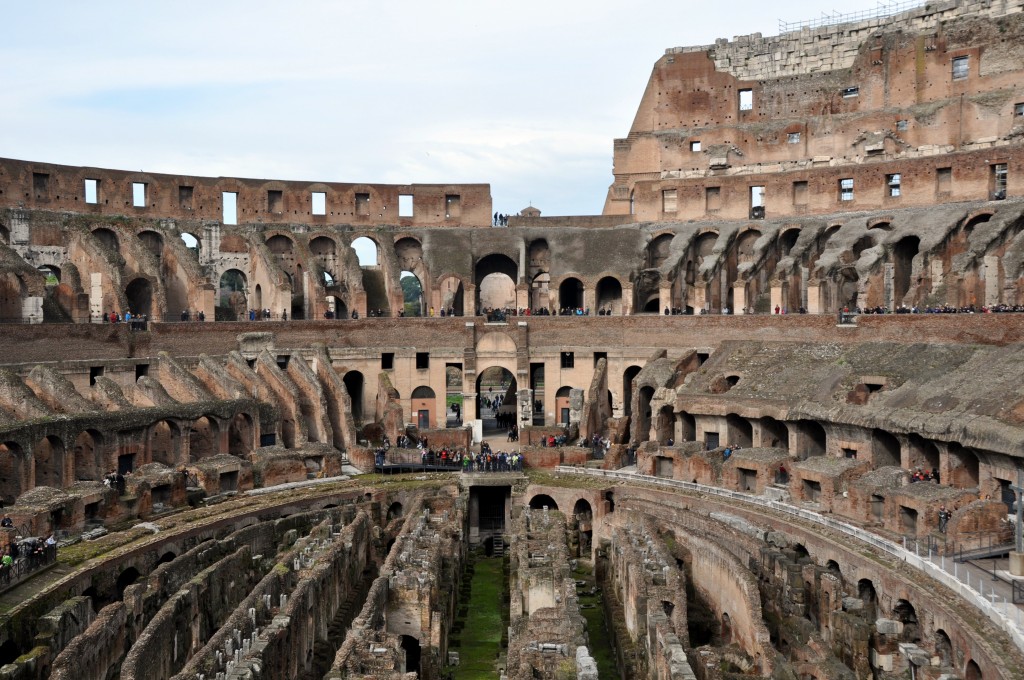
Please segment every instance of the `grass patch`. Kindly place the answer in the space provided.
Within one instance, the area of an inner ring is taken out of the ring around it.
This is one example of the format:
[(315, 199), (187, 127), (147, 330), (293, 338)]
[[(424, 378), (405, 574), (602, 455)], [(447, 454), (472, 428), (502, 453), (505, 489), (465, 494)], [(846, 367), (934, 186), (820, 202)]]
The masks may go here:
[[(604, 678), (618, 677), (618, 671), (613, 643), (605, 623), (605, 615), (601, 599), (601, 592), (591, 596), (586, 592), (595, 586), (595, 580), (591, 568), (581, 562), (579, 566), (574, 572), (574, 579), (586, 581), (586, 585), (579, 590), (578, 601), (581, 606), (580, 612), (584, 617), (587, 623), (588, 649), (597, 664), (599, 677)], [(587, 608), (582, 605), (593, 605)]]
[(454, 673), (455, 680), (492, 680), (497, 677), (496, 664), (500, 652), (503, 629), (502, 615), (503, 593), (502, 560), (498, 558), (482, 558), (475, 561), (475, 569), (471, 584), (470, 606), (463, 630), (461, 644), (459, 648), (460, 662)]

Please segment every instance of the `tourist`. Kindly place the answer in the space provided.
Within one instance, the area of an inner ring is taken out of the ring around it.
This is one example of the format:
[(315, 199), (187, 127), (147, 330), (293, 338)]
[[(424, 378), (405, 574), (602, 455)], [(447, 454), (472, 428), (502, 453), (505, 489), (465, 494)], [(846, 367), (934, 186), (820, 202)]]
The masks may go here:
[(944, 505), (941, 505), (938, 513), (939, 525), (939, 529), (940, 533), (945, 534), (948, 521), (953, 513), (949, 512)]
[(5, 515), (0, 522), (0, 527), (7, 528), (13, 528), (13, 520), (9, 516)]

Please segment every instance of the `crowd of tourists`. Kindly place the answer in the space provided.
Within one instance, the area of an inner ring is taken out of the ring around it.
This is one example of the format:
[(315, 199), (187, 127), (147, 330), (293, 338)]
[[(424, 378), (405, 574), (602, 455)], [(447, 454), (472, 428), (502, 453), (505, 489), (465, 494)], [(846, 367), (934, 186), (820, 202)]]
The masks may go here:
[[(428, 446), (424, 437), (418, 444), (420, 464), (426, 467), (438, 467), (461, 471), (465, 473), (474, 472), (521, 472), (523, 468), (523, 456), (517, 452), (493, 451), (487, 442), (481, 443), (479, 453), (466, 450), (460, 447), (441, 447), (436, 450)], [(375, 466), (383, 471), (389, 463), (391, 447), (389, 439), (385, 436), (381, 445), (375, 451)], [(411, 461), (400, 461), (396, 464), (407, 463)], [(403, 443), (409, 445), (407, 437)]]
[(957, 307), (949, 305), (933, 305), (922, 307), (915, 305), (909, 306), (903, 305), (893, 310), (879, 306), (862, 309), (856, 307), (856, 313), (861, 314), (974, 314), (997, 313), (1019, 313), (1024, 312), (1024, 305), (1016, 305), (1000, 304), (989, 306), (978, 306), (972, 305)]
[[(38, 537), (29, 537), (11, 541), (0, 559), (0, 585), (8, 584), (22, 574), (30, 572), (55, 561), (57, 553), (57, 542), (52, 532), (46, 539)], [(0, 523), (0, 529), (13, 529), (13, 520), (5, 514)]]
[(509, 215), (495, 212), (492, 218), (492, 226), (499, 227), (507, 227)]

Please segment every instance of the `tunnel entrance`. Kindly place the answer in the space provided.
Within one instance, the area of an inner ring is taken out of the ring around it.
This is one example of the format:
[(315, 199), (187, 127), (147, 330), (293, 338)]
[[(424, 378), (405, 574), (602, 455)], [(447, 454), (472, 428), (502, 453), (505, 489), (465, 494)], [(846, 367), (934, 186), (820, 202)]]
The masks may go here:
[(511, 501), (511, 486), (484, 486), (474, 485), (470, 490), (470, 542), (474, 545), (482, 544), (489, 539), (501, 538), (505, 531), (507, 514), (509, 510)]

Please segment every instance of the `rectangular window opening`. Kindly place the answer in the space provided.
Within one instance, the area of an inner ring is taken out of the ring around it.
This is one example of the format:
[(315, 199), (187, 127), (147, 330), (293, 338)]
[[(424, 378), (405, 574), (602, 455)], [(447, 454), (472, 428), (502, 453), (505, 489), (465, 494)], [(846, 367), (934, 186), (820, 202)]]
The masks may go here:
[(895, 173), (886, 175), (886, 184), (889, 197), (899, 197), (901, 194), (901, 173)]
[(132, 203), (133, 207), (146, 207), (146, 184), (137, 182), (132, 184)]
[(952, 186), (952, 167), (936, 168), (936, 190), (940, 193), (947, 193), (951, 191)]
[(421, 370), (425, 369), (429, 369), (429, 352), (416, 352), (416, 369)]
[(741, 89), (739, 92), (739, 111), (748, 111), (753, 109), (753, 93), (752, 89)]
[(842, 448), (841, 452), (844, 458), (851, 459), (857, 459), (857, 450), (850, 448)]
[(290, 359), (290, 355), (278, 355), (276, 359), (277, 364), (281, 370), (286, 370), (288, 366)]
[(279, 214), (283, 213), (283, 190), (268, 190), (267, 195), (267, 211), (270, 213), (274, 213)]
[(907, 131), (909, 126), (909, 121), (904, 119), (896, 121), (896, 129), (899, 131)]
[(663, 212), (668, 213), (673, 213), (677, 211), (677, 189), (670, 189), (668, 190), (663, 190), (662, 194), (663, 202)]
[(99, 200), (99, 180), (93, 179), (85, 179), (84, 184), (85, 202), (88, 204), (98, 204)]
[(854, 198), (854, 182), (853, 178), (844, 178), (839, 180), (840, 196), (840, 201), (852, 201)]
[(461, 195), (448, 194), (445, 198), (446, 219), (453, 219), (461, 217)]
[(565, 369), (569, 369), (574, 368), (574, 352), (561, 352), (561, 368)]
[(595, 367), (600, 360), (603, 359), (607, 360), (607, 352), (594, 352), (594, 363)]
[(222, 202), (223, 206), (222, 215), (222, 222), (226, 225), (237, 225), (237, 192), (222, 192)]
[(800, 143), (801, 139), (801, 132), (792, 132), (788, 134), (788, 140), (787, 140), (789, 144), (796, 144)]
[(1007, 197), (1008, 163), (998, 163), (991, 166), (992, 178), (992, 198), (995, 200), (1001, 200)]
[(326, 215), (326, 192), (311, 192), (311, 211), (312, 215)]
[(750, 205), (750, 219), (765, 219), (765, 186), (751, 186), (749, 195)]
[(381, 353), (381, 370), (393, 370), (394, 366), (394, 353)]
[(399, 217), (410, 218), (414, 216), (414, 199), (413, 195), (407, 194), (399, 195)]
[(49, 174), (33, 172), (33, 188), (36, 199), (49, 199)]
[(959, 80), (966, 79), (969, 75), (969, 56), (961, 56), (952, 58), (952, 80)]
[(89, 368), (89, 382), (90, 386), (96, 385), (96, 379), (99, 377), (104, 375), (104, 366), (94, 366)]
[(842, 94), (843, 98), (854, 98), (859, 96), (859, 87), (854, 86), (852, 87), (847, 87), (842, 90)]
[(700, 140), (690, 141), (690, 151), (694, 153), (700, 152), (702, 148)]
[(149, 372), (149, 364), (137, 364), (135, 368), (135, 375), (136, 381), (142, 377), (147, 376)]
[(370, 213), (370, 197), (368, 193), (355, 193), (355, 215), (368, 216)]
[(1019, 117), (1020, 116), (1024, 116), (1024, 102), (1020, 103), (1014, 103), (1014, 115)]
[(193, 200), (194, 190), (192, 186), (179, 186), (179, 207), (183, 210), (192, 210), (193, 206)]

